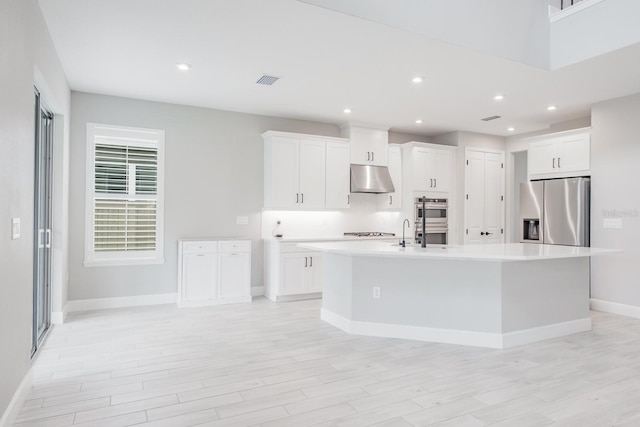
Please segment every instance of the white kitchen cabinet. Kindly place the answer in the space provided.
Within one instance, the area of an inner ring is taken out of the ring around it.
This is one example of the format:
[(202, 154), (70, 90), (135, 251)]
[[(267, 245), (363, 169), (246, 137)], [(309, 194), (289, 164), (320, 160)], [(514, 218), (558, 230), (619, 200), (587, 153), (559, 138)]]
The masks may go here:
[(326, 208), (331, 209), (342, 209), (350, 207), (350, 147), (348, 143), (344, 142), (327, 142), (326, 147)]
[(426, 192), (450, 192), (453, 167), (453, 156), (451, 151), (439, 149), (415, 147), (413, 151), (412, 156), (412, 163), (414, 190)]
[(297, 242), (285, 242), (275, 240), (265, 242), (265, 296), (274, 301), (303, 299), (320, 297), (322, 289), (322, 254), (297, 247)]
[(564, 177), (590, 175), (590, 135), (588, 131), (581, 130), (557, 134), (553, 134), (539, 137), (529, 142), (527, 157), (529, 179), (559, 178)]
[(306, 208), (311, 209), (324, 208), (325, 204), (325, 145), (323, 141), (273, 136), (266, 141), (265, 152), (265, 206), (275, 208)]
[(378, 196), (378, 209), (383, 210), (396, 210), (402, 208), (402, 160), (401, 147), (396, 144), (391, 144), (388, 149), (388, 169), (394, 186), (395, 192), (392, 193), (382, 194)]
[(251, 266), (250, 256), (252, 243), (248, 240), (182, 240), (179, 243), (178, 281), (178, 298), (177, 302), (179, 307), (210, 305), (243, 302), (251, 302), (250, 284)]
[[(349, 184), (349, 161), (345, 162), (346, 157), (345, 153), (338, 154), (336, 159), (335, 151), (331, 151), (332, 156), (329, 170), (326, 163), (327, 143), (340, 143), (346, 145), (346, 139), (270, 131), (263, 133), (265, 145), (264, 164), (264, 208), (281, 209), (309, 210), (322, 209), (326, 207), (339, 208), (346, 206), (334, 206), (340, 198), (348, 203), (348, 194), (345, 190)], [(332, 205), (326, 206), (327, 194)], [(330, 186), (327, 191), (327, 177), (331, 174), (329, 181)], [(334, 173), (340, 176), (333, 176)]]
[(466, 155), (465, 178), (465, 231), (464, 240), (465, 244), (504, 243), (504, 152), (486, 152), (477, 150), (467, 149)]
[(379, 129), (373, 129), (354, 126), (347, 127), (342, 135), (349, 138), (351, 149), (351, 163), (356, 164), (372, 165), (387, 166), (388, 162), (388, 131)]

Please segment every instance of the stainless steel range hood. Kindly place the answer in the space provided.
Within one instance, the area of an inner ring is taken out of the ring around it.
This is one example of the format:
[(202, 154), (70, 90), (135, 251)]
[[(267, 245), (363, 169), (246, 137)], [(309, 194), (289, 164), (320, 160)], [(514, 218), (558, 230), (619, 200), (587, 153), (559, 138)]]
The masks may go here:
[(351, 193), (388, 193), (395, 192), (395, 190), (388, 168), (384, 166), (363, 165), (357, 164), (351, 164)]

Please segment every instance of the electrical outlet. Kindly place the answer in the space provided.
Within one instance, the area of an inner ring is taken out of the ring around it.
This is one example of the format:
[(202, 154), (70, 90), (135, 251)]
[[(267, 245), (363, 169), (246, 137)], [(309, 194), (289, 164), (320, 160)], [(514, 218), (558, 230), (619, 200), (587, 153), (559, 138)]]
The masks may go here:
[(373, 287), (373, 298), (376, 299), (380, 299), (381, 297), (381, 288), (379, 287)]
[(18, 239), (20, 238), (21, 230), (21, 222), (20, 218), (12, 218), (12, 238), (13, 240)]

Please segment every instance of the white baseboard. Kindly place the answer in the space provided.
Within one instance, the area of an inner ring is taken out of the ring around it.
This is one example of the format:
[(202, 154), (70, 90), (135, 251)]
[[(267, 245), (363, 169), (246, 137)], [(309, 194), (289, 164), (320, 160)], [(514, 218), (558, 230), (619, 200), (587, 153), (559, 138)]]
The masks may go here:
[(640, 318), (640, 307), (617, 303), (602, 300), (594, 299), (590, 299), (590, 307), (592, 310), (605, 312), (620, 315), (636, 318)]
[(54, 325), (59, 325), (64, 324), (65, 321), (68, 313), (68, 304), (65, 304), (65, 306), (62, 311), (55, 311), (51, 312), (51, 323)]
[(584, 318), (532, 328), (524, 330), (507, 333), (502, 335), (503, 344), (503, 348), (507, 348), (560, 337), (582, 332), (590, 331), (592, 328), (591, 318)]
[(11, 427), (14, 423), (20, 410), (28, 395), (33, 381), (31, 369), (28, 370), (14, 394), (6, 410), (0, 419), (0, 427)]
[(265, 295), (264, 288), (264, 286), (259, 286), (255, 287), (251, 287), (251, 295), (252, 297), (263, 296)]
[(321, 313), (321, 319), (326, 322), (348, 333), (359, 335), (406, 339), (422, 341), (490, 348), (502, 349), (591, 330), (591, 319), (587, 318), (538, 327), (504, 334), (424, 327), (357, 321), (351, 320), (322, 308)]
[(123, 297), (76, 300), (69, 300), (65, 307), (65, 312), (73, 312), (103, 309), (156, 305), (176, 303), (177, 293), (168, 293), (166, 294), (161, 294), (143, 295)]
[(323, 308), (321, 311), (321, 319), (334, 326), (349, 333), (360, 335), (405, 339), (432, 342), (502, 349), (502, 334), (487, 333), (425, 327), (379, 323), (356, 321), (351, 320), (338, 315)]
[(205, 300), (191, 301), (178, 301), (176, 305), (180, 308), (188, 308), (208, 306), (224, 305), (229, 304), (245, 303), (249, 303), (252, 301), (252, 297), (236, 297), (234, 298), (210, 299)]

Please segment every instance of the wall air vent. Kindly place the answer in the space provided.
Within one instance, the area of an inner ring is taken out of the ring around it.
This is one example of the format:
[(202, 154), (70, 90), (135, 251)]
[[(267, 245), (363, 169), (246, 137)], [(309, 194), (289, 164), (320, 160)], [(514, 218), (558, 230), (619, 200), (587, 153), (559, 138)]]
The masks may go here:
[(482, 121), (486, 121), (486, 122), (494, 120), (501, 118), (501, 116), (495, 115), (493, 116), (486, 117), (481, 119)]
[(280, 77), (268, 75), (265, 74), (260, 77), (256, 82), (258, 84), (264, 85), (268, 85), (268, 86), (272, 85), (280, 79)]

